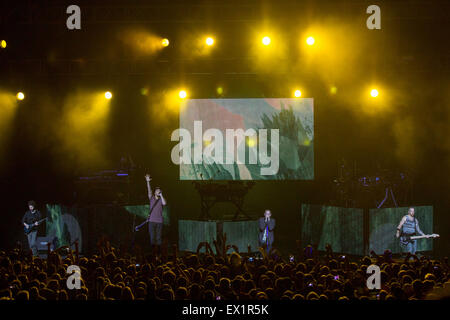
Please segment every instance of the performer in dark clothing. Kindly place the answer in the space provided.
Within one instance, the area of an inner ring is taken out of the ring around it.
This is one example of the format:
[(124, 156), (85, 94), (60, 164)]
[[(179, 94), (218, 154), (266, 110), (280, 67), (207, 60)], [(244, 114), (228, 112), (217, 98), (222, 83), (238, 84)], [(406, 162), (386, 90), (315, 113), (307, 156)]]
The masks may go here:
[(41, 218), (41, 214), (36, 208), (36, 203), (32, 200), (28, 202), (28, 206), (29, 210), (25, 214), (22, 219), (22, 222), (25, 228), (27, 228), (29, 232), (27, 236), (29, 246), (32, 252), (35, 257), (38, 253), (36, 242), (37, 230), (38, 222)]
[(157, 253), (161, 253), (162, 236), (163, 220), (163, 208), (166, 204), (166, 200), (165, 200), (159, 187), (156, 188), (154, 194), (152, 192), (151, 186), (150, 184), (151, 178), (149, 174), (145, 176), (147, 184), (148, 196), (150, 204), (150, 214), (148, 218), (149, 224), (148, 222), (149, 227), (150, 243), (153, 251)]
[(274, 241), (274, 232), (275, 226), (276, 224), (275, 219), (271, 218), (271, 212), (270, 210), (266, 210), (264, 214), (264, 217), (259, 218), (259, 242), (260, 246), (265, 248), (267, 253), (269, 253), (272, 247), (272, 245)]

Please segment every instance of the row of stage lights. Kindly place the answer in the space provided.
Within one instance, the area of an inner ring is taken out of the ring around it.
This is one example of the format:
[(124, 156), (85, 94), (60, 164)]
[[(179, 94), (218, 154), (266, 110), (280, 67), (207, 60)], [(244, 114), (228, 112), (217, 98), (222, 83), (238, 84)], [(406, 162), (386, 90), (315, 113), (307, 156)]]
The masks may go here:
[[(265, 36), (261, 38), (261, 41), (263, 45), (268, 46), (271, 44), (271, 39), (269, 36)], [(204, 41), (207, 46), (213, 46), (215, 43), (215, 39), (212, 37), (206, 37)], [(310, 36), (306, 38), (306, 43), (311, 46), (314, 45), (315, 41), (314, 37)], [(161, 40), (161, 45), (164, 47), (168, 47), (170, 43), (169, 39), (165, 38)], [(0, 48), (4, 49), (8, 46), (6, 40), (0, 40)]]
[[(21, 101), (25, 99), (25, 94), (22, 92), (18, 92), (16, 95), (17, 100)], [(110, 100), (112, 97), (112, 93), (110, 91), (106, 91), (104, 94), (105, 99)], [(185, 99), (186, 95), (187, 95), (185, 91), (180, 91), (179, 96), (180, 94), (180, 99), (183, 95)], [(184, 92), (183, 94), (181, 93)]]
[[(263, 45), (268, 46), (271, 44), (271, 39), (269, 36), (265, 36), (261, 38), (261, 42)], [(204, 43), (208, 46), (213, 46), (215, 43), (215, 39), (211, 37), (206, 37)], [(314, 37), (310, 36), (306, 38), (306, 43), (311, 46), (314, 45), (315, 41)], [(169, 46), (170, 42), (169, 39), (165, 38), (161, 40), (161, 43), (164, 48), (165, 47)]]
[[(205, 40), (205, 44), (208, 46), (213, 46), (215, 42), (214, 38), (210, 37), (207, 37)], [(161, 40), (161, 45), (164, 47), (168, 47), (170, 43), (169, 39), (165, 38)]]
[[(265, 46), (269, 46), (271, 43), (271, 39), (268, 35), (261, 38), (261, 43)], [(204, 41), (207, 46), (213, 46), (215, 43), (215, 39), (211, 37), (206, 37)], [(311, 35), (305, 39), (307, 45), (311, 46), (315, 44), (315, 39)], [(378, 89), (373, 88), (370, 92), (370, 97), (374, 98), (378, 97), (379, 93)], [(188, 95), (186, 90), (180, 90), (178, 94), (180, 99), (185, 99)], [(169, 46), (170, 42), (167, 38), (161, 39), (161, 46), (165, 47)], [(300, 98), (302, 95), (301, 90), (297, 89), (293, 93), (293, 97)], [(25, 96), (23, 92), (19, 92), (15, 97), (19, 100), (24, 100)], [(5, 40), (0, 40), (0, 46), (3, 50), (8, 46)], [(105, 94), (105, 99), (112, 99), (112, 93), (108, 90)], [(329, 91), (333, 94), (337, 93), (337, 87), (332, 87)], [(223, 90), (220, 86), (217, 91), (220, 96), (223, 92)]]
[[(178, 98), (183, 99), (187, 98), (188, 94), (186, 90), (180, 90), (178, 93)], [(371, 97), (374, 98), (378, 97), (379, 93), (377, 89), (371, 89), (370, 94)], [(25, 94), (22, 92), (18, 92), (16, 95), (17, 100), (21, 100), (20, 101), (25, 99)], [(106, 91), (104, 94), (104, 98), (108, 100), (112, 98), (112, 94), (110, 91)], [(300, 98), (302, 94), (300, 90), (299, 91), (298, 89), (294, 91), (293, 96), (297, 98)], [(330, 91), (333, 95), (337, 93), (337, 89), (336, 87), (332, 87)], [(219, 88), (217, 88), (218, 93), (223, 92), (223, 90), (220, 86)]]

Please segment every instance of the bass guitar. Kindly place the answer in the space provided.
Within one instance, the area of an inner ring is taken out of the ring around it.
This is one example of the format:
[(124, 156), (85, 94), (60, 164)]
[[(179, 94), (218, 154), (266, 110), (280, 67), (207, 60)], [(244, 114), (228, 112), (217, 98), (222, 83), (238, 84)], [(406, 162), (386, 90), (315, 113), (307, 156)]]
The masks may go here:
[(420, 239), (425, 238), (436, 238), (440, 237), (439, 234), (428, 234), (430, 235), (415, 236), (411, 236), (403, 235), (400, 237), (400, 241), (402, 245), (406, 245), (412, 240)]

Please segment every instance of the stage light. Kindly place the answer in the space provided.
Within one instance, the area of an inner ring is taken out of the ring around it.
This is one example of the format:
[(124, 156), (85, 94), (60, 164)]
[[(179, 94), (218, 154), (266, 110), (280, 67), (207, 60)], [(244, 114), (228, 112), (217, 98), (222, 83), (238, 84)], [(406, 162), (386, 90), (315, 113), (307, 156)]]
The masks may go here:
[(332, 94), (336, 94), (337, 92), (337, 87), (334, 86), (330, 88), (330, 93)]
[(295, 90), (294, 95), (294, 96), (298, 98), (299, 97), (301, 97), (301, 91), (299, 90)]
[(212, 142), (211, 140), (203, 140), (204, 144), (205, 147), (210, 145)]
[(309, 37), (306, 39), (306, 43), (311, 46), (312, 45), (315, 43), (315, 39), (313, 37)]
[(267, 46), (271, 43), (271, 39), (267, 36), (266, 36), (262, 38), (262, 41), (263, 45)]
[(187, 96), (187, 92), (185, 90), (181, 90), (180, 92), (179, 90), (179, 96), (181, 99), (185, 99)]
[(254, 147), (257, 146), (257, 138), (255, 137), (249, 137), (247, 141), (247, 145), (250, 147)]
[(18, 100), (22, 100), (26, 97), (25, 96), (23, 92), (18, 92), (16, 96), (16, 97)]
[(169, 40), (167, 38), (163, 38), (165, 39), (162, 39), (161, 43), (163, 47), (165, 47), (169, 46)]
[(7, 42), (5, 40), (1, 40), (0, 44), (1, 48), (5, 49), (7, 46)]
[(108, 98), (108, 100), (112, 98), (112, 93), (109, 91), (105, 92), (105, 95), (104, 95), (107, 100)]
[(141, 95), (146, 96), (148, 95), (148, 88), (141, 88), (140, 91)]
[(222, 87), (218, 87), (216, 90), (216, 91), (218, 95), (222, 95), (223, 93), (223, 88)]
[(375, 98), (376, 97), (380, 94), (379, 93), (377, 89), (372, 89), (370, 93), (371, 96)]
[(214, 44), (214, 39), (210, 37), (208, 37), (207, 39), (206, 37), (205, 43), (206, 41), (206, 45), (211, 46)]

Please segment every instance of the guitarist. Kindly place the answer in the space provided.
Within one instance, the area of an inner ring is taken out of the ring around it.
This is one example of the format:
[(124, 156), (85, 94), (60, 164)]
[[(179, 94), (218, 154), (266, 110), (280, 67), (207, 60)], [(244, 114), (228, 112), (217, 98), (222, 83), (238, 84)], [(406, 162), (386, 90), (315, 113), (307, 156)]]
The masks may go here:
[(148, 196), (150, 204), (150, 211), (148, 219), (149, 223), (148, 223), (150, 239), (150, 243), (153, 251), (157, 254), (161, 253), (162, 236), (163, 220), (163, 208), (166, 204), (166, 200), (165, 200), (159, 187), (156, 188), (153, 195), (150, 183), (152, 179), (148, 173), (145, 177), (147, 184)]
[[(411, 206), (408, 210), (408, 214), (402, 218), (397, 228), (396, 237), (399, 238), (400, 236), (404, 237), (415, 236), (418, 232), (418, 234), (423, 236), (424, 234), (419, 227), (419, 221), (414, 217), (414, 213), (415, 209)], [(406, 251), (414, 255), (416, 251), (417, 245), (417, 240), (406, 239), (406, 241), (401, 240), (401, 244), (406, 248)]]
[(22, 219), (22, 222), (25, 228), (29, 229), (31, 228), (30, 232), (27, 235), (28, 242), (29, 246), (32, 252), (35, 257), (38, 253), (36, 244), (37, 230), (38, 222), (41, 218), (41, 214), (36, 208), (36, 203), (32, 200), (28, 201), (28, 206), (29, 210), (25, 214)]

